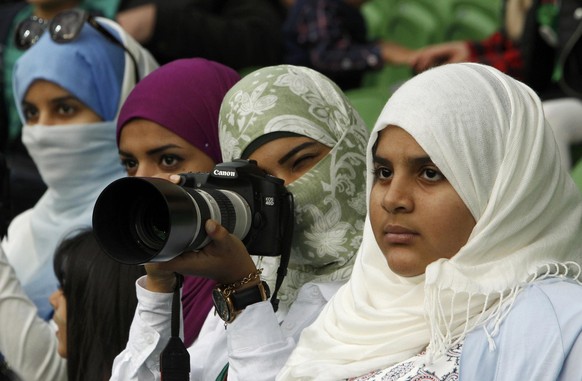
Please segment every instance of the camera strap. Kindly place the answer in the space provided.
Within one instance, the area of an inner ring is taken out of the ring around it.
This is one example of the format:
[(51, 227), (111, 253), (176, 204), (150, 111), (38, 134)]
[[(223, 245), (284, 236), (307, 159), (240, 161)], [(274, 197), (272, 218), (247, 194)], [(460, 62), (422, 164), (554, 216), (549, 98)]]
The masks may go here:
[[(274, 290), (270, 301), (275, 312), (278, 310), (279, 300), (277, 294), (281, 286), (286, 275), (291, 253), (291, 246), (294, 228), (294, 201), (292, 193), (287, 193), (289, 208), (286, 212), (287, 216), (283, 216), (286, 220), (281, 236), (284, 237), (283, 242), (280, 263), (277, 272), (277, 276)], [(292, 232), (289, 234), (283, 234), (286, 232)]]
[(183, 275), (176, 273), (176, 285), (173, 296), (171, 318), (171, 336), (168, 343), (160, 355), (160, 361), (161, 379), (164, 381), (188, 381), (190, 377), (190, 357), (184, 344), (179, 335), (180, 331), (180, 325), (181, 299), (180, 290), (183, 284)]

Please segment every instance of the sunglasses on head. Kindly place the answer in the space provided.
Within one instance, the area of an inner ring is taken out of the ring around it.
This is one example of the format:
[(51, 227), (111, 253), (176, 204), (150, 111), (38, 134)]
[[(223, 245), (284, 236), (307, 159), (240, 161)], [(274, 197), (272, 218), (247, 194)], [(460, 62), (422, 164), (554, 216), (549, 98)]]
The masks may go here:
[(65, 43), (73, 41), (78, 37), (85, 23), (86, 22), (98, 31), (101, 35), (114, 44), (122, 48), (130, 57), (133, 62), (136, 82), (140, 79), (138, 71), (137, 61), (135, 57), (124, 44), (120, 41), (104, 27), (98, 23), (96, 19), (86, 11), (79, 9), (71, 9), (59, 13), (52, 20), (47, 20), (33, 16), (21, 22), (16, 29), (15, 40), (16, 47), (22, 50), (26, 50), (36, 43), (47, 29), (50, 34), (52, 40), (58, 43)]

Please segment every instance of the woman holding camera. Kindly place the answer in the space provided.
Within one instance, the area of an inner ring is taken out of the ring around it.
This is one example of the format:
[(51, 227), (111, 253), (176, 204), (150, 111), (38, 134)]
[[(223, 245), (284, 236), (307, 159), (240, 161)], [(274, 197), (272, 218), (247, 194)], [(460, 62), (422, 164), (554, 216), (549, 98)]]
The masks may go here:
[[(23, 141), (49, 189), (33, 208), (19, 215), (11, 223), (1, 245), (9, 264), (13, 267), (18, 281), (36, 308), (23, 298), (13, 296), (11, 287), (2, 288), (0, 299), (2, 313), (11, 318), (1, 319), (0, 350), (16, 373), (25, 380), (66, 380), (66, 363), (58, 354), (54, 331), (44, 319), (52, 318), (53, 308), (49, 302), (50, 295), (60, 287), (53, 269), (53, 258), (57, 245), (74, 230), (91, 226), (92, 207), (100, 191), (111, 181), (124, 175), (116, 159), (115, 122), (120, 106), (135, 83), (157, 66), (150, 54), (125, 33), (116, 23), (102, 18), (88, 19), (85, 14), (76, 9), (58, 14), (51, 23), (24, 30), (19, 43), (29, 48), (16, 63), (13, 78), (16, 102), (23, 124)], [(7, 266), (2, 269), (2, 278), (11, 269)], [(93, 328), (87, 328), (82, 334), (93, 334)], [(103, 312), (109, 311), (106, 305), (101, 307)], [(111, 321), (104, 320), (99, 323), (106, 325)], [(68, 300), (72, 305), (80, 300)]]
[[(219, 63), (201, 58), (175, 60), (162, 66), (150, 74), (136, 85), (122, 107), (118, 121), (117, 138), (121, 163), (129, 176), (148, 177), (165, 174), (193, 172), (208, 172), (217, 164), (222, 162), (218, 134), (218, 121), (220, 105), (226, 93), (241, 78), (234, 70)], [(215, 282), (207, 278), (185, 276), (182, 294), (182, 302), (184, 321), (184, 343), (189, 346), (194, 342), (206, 317), (212, 306), (211, 295)]]
[[(213, 241), (198, 252), (183, 253), (170, 261), (149, 266), (146, 279), (138, 281), (138, 307), (127, 349), (115, 359), (112, 380), (160, 380), (159, 355), (170, 338), (170, 305), (176, 282), (170, 271), (208, 277), (218, 282), (214, 295), (220, 316), (209, 314), (195, 343), (188, 348), (192, 380), (213, 380), (227, 378), (231, 380), (272, 380), (284, 363), (302, 329), (313, 321), (324, 304), (349, 277), (364, 224), (364, 149), (369, 134), (360, 117), (338, 87), (326, 77), (308, 68), (281, 65), (260, 69), (247, 75), (228, 92), (222, 104), (220, 114), (220, 137), (223, 160), (228, 161), (238, 158), (254, 160), (269, 174), (283, 179), (295, 198), (295, 229), (287, 232), (291, 241), (289, 265), (281, 287), (276, 285), (280, 256), (253, 258), (240, 240), (212, 220), (206, 222), (206, 233)], [(276, 312), (267, 298), (268, 292), (276, 290), (280, 301)], [(140, 345), (145, 337), (154, 338), (148, 345)], [(237, 306), (236, 310), (222, 310), (222, 305)]]

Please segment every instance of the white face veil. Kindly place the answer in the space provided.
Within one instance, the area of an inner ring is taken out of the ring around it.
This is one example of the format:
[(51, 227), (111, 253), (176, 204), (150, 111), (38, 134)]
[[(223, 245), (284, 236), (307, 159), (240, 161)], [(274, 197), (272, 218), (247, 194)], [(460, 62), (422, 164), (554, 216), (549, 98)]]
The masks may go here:
[(388, 125), (397, 125), (413, 136), (451, 183), (474, 217), (477, 223), (466, 245), (450, 260), (441, 259), (428, 265), (424, 276), (405, 278), (392, 273), (376, 243), (368, 219), (365, 227), (363, 240), (351, 279), (333, 298), (313, 325), (304, 331), (297, 347), (278, 379), (283, 380), (303, 379), (332, 380), (360, 375), (401, 362), (421, 352), (426, 346), (429, 358), (443, 353), (447, 348), (463, 339), (478, 323), (493, 322), (494, 329), (487, 334), (494, 336), (498, 327), (519, 291), (531, 281), (550, 276), (579, 277), (582, 258), (582, 199), (568, 173), (561, 167), (558, 148), (551, 130), (544, 118), (540, 100), (530, 88), (490, 67), (477, 64), (453, 64), (432, 69), (408, 81), (390, 98), (375, 126), (367, 150), (367, 201), (373, 180), (371, 151), (380, 131)]
[[(78, 98), (102, 118), (102, 122), (70, 125), (32, 126), (23, 126), (23, 142), (38, 168), (41, 176), (48, 187), (47, 191), (31, 210), (16, 218), (20, 221), (9, 228), (8, 237), (2, 243), (7, 256), (26, 292), (38, 307), (40, 315), (44, 317), (52, 311), (47, 297), (58, 287), (52, 264), (54, 251), (62, 239), (78, 228), (90, 226), (94, 202), (104, 187), (116, 179), (126, 175), (119, 162), (115, 133), (117, 116), (121, 106), (136, 82), (134, 64), (127, 53), (104, 37), (89, 25), (84, 25), (78, 38), (72, 42), (61, 44), (54, 42), (47, 33), (16, 62), (14, 73), (14, 91), (21, 118), (25, 122), (21, 107), (21, 103), (32, 83), (37, 80), (46, 80), (58, 85)], [(120, 39), (136, 59), (138, 73), (142, 79), (158, 66), (149, 52), (140, 45), (116, 23), (104, 18), (98, 18), (99, 22)], [(119, 54), (111, 55), (112, 50)]]

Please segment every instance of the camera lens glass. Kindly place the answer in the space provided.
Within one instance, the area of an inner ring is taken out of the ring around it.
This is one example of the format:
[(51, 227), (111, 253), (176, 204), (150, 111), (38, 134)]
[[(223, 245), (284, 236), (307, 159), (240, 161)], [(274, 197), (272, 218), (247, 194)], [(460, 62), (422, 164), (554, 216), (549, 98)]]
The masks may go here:
[(170, 225), (167, 208), (162, 204), (157, 204), (153, 206), (147, 206), (143, 199), (134, 204), (134, 227), (131, 231), (135, 236), (134, 238), (138, 244), (145, 246), (146, 249), (157, 250), (161, 250), (168, 238)]

